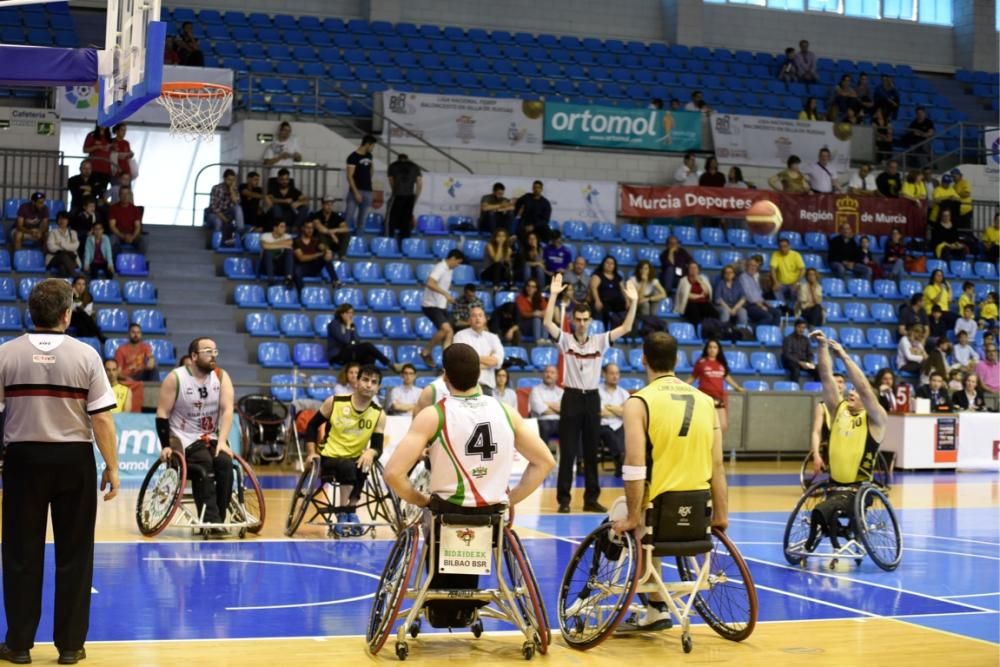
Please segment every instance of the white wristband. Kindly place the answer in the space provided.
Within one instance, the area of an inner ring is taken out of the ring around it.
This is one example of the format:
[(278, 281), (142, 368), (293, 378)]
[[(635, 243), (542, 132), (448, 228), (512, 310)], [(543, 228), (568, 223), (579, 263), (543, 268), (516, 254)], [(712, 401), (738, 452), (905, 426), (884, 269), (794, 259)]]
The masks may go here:
[(622, 465), (622, 477), (623, 481), (645, 481), (647, 471), (645, 466), (634, 466)]

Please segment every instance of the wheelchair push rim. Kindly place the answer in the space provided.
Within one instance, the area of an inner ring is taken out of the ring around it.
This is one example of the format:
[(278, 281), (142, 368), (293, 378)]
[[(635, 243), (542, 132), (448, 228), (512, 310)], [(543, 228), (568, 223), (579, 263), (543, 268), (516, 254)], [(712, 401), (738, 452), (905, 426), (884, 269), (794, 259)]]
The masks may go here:
[(319, 472), (319, 462), (314, 459), (308, 468), (301, 473), (294, 489), (292, 501), (286, 521), (285, 532), (286, 537), (292, 537), (300, 526), (312, 502), (313, 495), (316, 491)]
[(856, 494), (854, 507), (855, 525), (860, 540), (867, 554), (877, 566), (886, 571), (893, 571), (898, 567), (902, 553), (902, 539), (897, 519), (884, 492), (875, 485), (867, 484)]
[(584, 650), (597, 646), (613, 633), (630, 607), (638, 582), (638, 560), (640, 553), (635, 537), (631, 532), (612, 537), (611, 524), (606, 522), (590, 533), (578, 546), (563, 576), (558, 598), (558, 617), (561, 633), (567, 644), (573, 648)]
[(375, 461), (368, 473), (365, 483), (362, 504), (369, 517), (372, 524), (369, 529), (374, 532), (380, 518), (391, 528), (394, 534), (399, 534), (403, 527), (402, 520), (402, 514), (398, 498), (384, 482), (384, 472), (380, 461)]
[(245, 519), (248, 524), (246, 528), (248, 532), (255, 534), (260, 532), (264, 524), (266, 512), (265, 503), (261, 487), (250, 465), (239, 455), (234, 454), (234, 459), (242, 469), (243, 483), (242, 488), (238, 489), (240, 503), (245, 513)]
[(810, 531), (812, 510), (825, 498), (827, 482), (821, 481), (813, 485), (800, 497), (786, 523), (783, 540), (783, 551), (786, 561), (792, 565), (800, 565), (806, 560), (805, 545)]
[(419, 528), (414, 525), (403, 530), (395, 542), (386, 561), (371, 607), (366, 635), (367, 646), (370, 653), (375, 656), (381, 649), (391, 634), (399, 613), (406, 590), (414, 569), (419, 541)]
[[(505, 525), (503, 530), (505, 543), (504, 560), (512, 587), (511, 591), (524, 621), (533, 631), (535, 635), (534, 640), (540, 654), (545, 655), (551, 642), (551, 633), (544, 604), (538, 588), (536, 579), (519, 537), (510, 527)], [(523, 593), (517, 594), (520, 589)]]
[(168, 463), (158, 457), (147, 473), (140, 488), (136, 509), (136, 519), (139, 530), (145, 537), (154, 537), (168, 527), (181, 504), (186, 481), (186, 461), (174, 451)]
[[(710, 558), (709, 589), (699, 591), (696, 595), (693, 605), (703, 620), (720, 636), (731, 641), (742, 641), (752, 634), (758, 617), (758, 601), (755, 587), (748, 566), (737, 548), (723, 531), (713, 528), (713, 550), (706, 556)], [(685, 581), (694, 581), (698, 578), (697, 557), (688, 558), (677, 557), (677, 566), (680, 578)]]

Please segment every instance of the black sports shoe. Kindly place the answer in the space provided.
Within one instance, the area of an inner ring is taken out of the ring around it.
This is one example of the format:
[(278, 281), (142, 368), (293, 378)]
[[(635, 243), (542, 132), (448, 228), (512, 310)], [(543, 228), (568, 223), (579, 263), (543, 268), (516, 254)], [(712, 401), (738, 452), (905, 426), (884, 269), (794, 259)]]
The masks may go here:
[(570, 513), (570, 508), (569, 504), (559, 504), (557, 512), (561, 514), (566, 514)]
[(61, 650), (59, 654), (58, 664), (76, 664), (81, 660), (87, 659), (85, 648), (81, 648), (76, 650)]
[(4, 643), (0, 645), (0, 660), (10, 662), (16, 664), (30, 664), (32, 661), (29, 650), (13, 650)]
[(582, 509), (586, 512), (607, 513), (607, 508), (596, 501), (592, 501), (588, 502), (585, 502)]

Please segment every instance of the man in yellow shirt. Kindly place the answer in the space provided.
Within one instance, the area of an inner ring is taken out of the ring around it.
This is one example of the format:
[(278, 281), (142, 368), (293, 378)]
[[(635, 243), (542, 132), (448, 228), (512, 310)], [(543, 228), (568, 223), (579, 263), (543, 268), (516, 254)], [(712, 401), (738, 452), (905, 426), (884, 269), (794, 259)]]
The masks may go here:
[(950, 173), (953, 179), (954, 188), (959, 198), (959, 206), (958, 215), (956, 218), (956, 226), (962, 230), (971, 230), (972, 224), (972, 187), (969, 181), (963, 177), (962, 172), (957, 168), (953, 168)]
[(982, 249), (982, 253), (986, 260), (996, 262), (1000, 259), (1000, 212), (995, 212), (992, 226), (985, 229), (981, 238)]
[(953, 219), (957, 218), (960, 207), (960, 197), (954, 186), (953, 178), (949, 173), (942, 176), (940, 185), (934, 188), (933, 195), (933, 205), (930, 212), (929, 218), (931, 222), (936, 222), (939, 220), (940, 212), (943, 208), (952, 210), (952, 215)]
[(114, 359), (110, 359), (104, 362), (104, 368), (115, 397), (116, 405), (111, 411), (113, 413), (132, 412), (132, 394), (129, 388), (119, 382), (119, 368), (117, 363)]
[(776, 297), (784, 300), (790, 309), (794, 309), (798, 295), (799, 284), (805, 272), (805, 267), (803, 259), (800, 253), (791, 249), (788, 239), (781, 238), (778, 243), (778, 249), (772, 255), (770, 261), (770, 270)]

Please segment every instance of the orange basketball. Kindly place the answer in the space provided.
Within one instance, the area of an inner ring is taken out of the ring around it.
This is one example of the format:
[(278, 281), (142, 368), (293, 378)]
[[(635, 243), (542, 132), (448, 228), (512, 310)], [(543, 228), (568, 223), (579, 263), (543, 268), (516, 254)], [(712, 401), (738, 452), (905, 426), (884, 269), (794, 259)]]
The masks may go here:
[(747, 212), (745, 217), (747, 226), (751, 233), (763, 235), (770, 235), (778, 232), (782, 226), (783, 218), (779, 207), (771, 201), (766, 199), (755, 202)]

